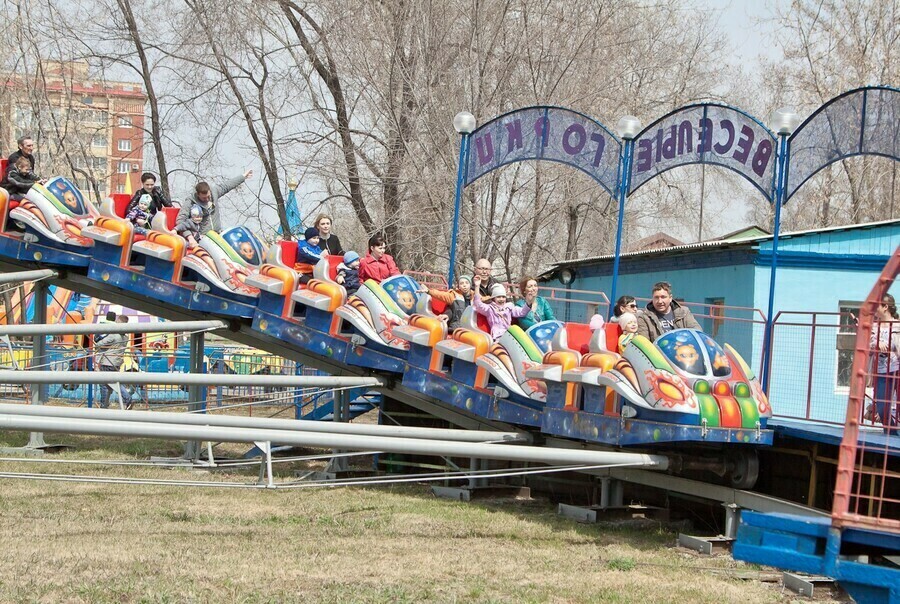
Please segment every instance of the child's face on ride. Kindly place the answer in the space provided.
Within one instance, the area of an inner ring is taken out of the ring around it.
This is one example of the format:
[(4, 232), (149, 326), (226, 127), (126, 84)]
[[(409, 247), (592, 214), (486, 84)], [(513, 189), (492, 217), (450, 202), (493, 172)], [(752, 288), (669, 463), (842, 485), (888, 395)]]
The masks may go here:
[(638, 326), (636, 318), (632, 318), (625, 322), (622, 326), (623, 332), (628, 333), (637, 333), (638, 329)]
[(463, 279), (458, 282), (459, 290), (464, 294), (468, 294), (471, 289), (471, 283), (467, 279)]
[(202, 221), (203, 220), (203, 216), (198, 214), (197, 215), (193, 214), (191, 216), (191, 220), (195, 223), (199, 225)]
[(505, 295), (501, 295), (503, 296), (496, 296), (493, 298), (493, 302), (500, 306), (504, 305), (507, 301), (507, 296)]
[(307, 240), (308, 243), (312, 246), (317, 246), (319, 245), (320, 237), (316, 236), (308, 239)]
[(354, 270), (358, 269), (360, 262), (358, 258), (347, 265), (348, 267), (349, 268)]
[(146, 212), (148, 211), (150, 206), (149, 202), (147, 202), (142, 200), (138, 202), (138, 206), (141, 211)]
[(22, 164), (18, 166), (19, 170), (22, 174), (29, 174), (31, 171), (31, 167), (30, 162), (23, 162)]

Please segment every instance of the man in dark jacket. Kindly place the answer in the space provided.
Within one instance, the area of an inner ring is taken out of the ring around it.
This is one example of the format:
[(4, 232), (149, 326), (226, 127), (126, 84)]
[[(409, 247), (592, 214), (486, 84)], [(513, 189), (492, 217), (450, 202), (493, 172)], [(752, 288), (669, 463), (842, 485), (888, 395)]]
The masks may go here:
[(7, 165), (3, 175), (2, 181), (0, 181), (0, 186), (7, 187), (9, 182), (8, 175), (16, 165), (17, 161), (22, 157), (27, 158), (31, 164), (31, 172), (36, 172), (36, 161), (33, 154), (34, 148), (34, 142), (32, 138), (26, 135), (17, 140), (18, 150), (10, 155), (7, 161)]
[(132, 197), (126, 209), (126, 214), (136, 208), (142, 195), (147, 194), (151, 195), (151, 204), (148, 212), (151, 217), (157, 213), (162, 207), (172, 207), (172, 203), (163, 193), (161, 187), (156, 186), (156, 175), (146, 172), (141, 175), (142, 188), (136, 191)]
[(475, 277), (481, 279), (478, 291), (484, 301), (485, 300), (491, 297), (491, 288), (498, 282), (491, 276), (492, 264), (487, 258), (480, 258), (475, 265)]
[(651, 302), (647, 304), (646, 310), (638, 315), (638, 334), (642, 335), (653, 341), (663, 334), (673, 330), (686, 328), (701, 329), (700, 325), (693, 316), (690, 310), (682, 306), (672, 298), (672, 286), (667, 282), (659, 282), (653, 286)]

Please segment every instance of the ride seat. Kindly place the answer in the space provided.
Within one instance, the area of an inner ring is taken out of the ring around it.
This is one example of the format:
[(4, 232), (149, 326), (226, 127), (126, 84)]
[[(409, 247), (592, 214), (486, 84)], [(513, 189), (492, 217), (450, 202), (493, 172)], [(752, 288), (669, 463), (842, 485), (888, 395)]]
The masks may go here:
[(181, 209), (177, 207), (162, 207), (161, 212), (166, 216), (166, 225), (169, 231), (173, 231), (177, 223), (177, 217)]
[(130, 195), (122, 193), (112, 193), (111, 197), (113, 201), (113, 209), (117, 217), (124, 218), (127, 212), (127, 207), (131, 199)]
[(297, 260), (297, 247), (298, 245), (296, 241), (281, 241), (277, 243), (281, 250), (281, 259), (284, 265), (290, 268), (293, 268)]
[(608, 322), (604, 324), (603, 328), (606, 336), (606, 350), (616, 352), (618, 352), (618, 341), (623, 332), (621, 326), (617, 323)]
[(460, 325), (465, 328), (472, 330), (490, 334), (490, 327), (486, 317), (476, 312), (474, 306), (469, 306), (463, 313), (460, 320)]
[(589, 352), (589, 344), (592, 334), (591, 330), (587, 324), (569, 322), (564, 325), (565, 332), (567, 337), (568, 347), (572, 350), (581, 354), (585, 354)]

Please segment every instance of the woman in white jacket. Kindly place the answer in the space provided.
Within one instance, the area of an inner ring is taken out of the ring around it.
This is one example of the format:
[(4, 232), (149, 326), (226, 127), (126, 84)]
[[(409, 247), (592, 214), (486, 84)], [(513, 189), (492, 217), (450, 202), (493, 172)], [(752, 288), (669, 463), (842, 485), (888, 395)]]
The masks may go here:
[(870, 337), (870, 350), (877, 351), (874, 384), (874, 397), (875, 407), (880, 417), (886, 433), (897, 430), (898, 419), (896, 415), (896, 403), (898, 380), (900, 376), (900, 324), (894, 297), (886, 293), (876, 313)]

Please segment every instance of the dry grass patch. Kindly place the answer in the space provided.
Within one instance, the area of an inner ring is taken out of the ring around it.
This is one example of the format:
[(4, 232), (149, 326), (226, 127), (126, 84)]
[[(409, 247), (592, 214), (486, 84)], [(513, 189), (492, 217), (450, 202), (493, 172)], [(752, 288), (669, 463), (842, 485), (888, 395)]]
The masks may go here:
[[(0, 537), (5, 547), (0, 571), (0, 600), (14, 602), (361, 602), (624, 602), (761, 603), (785, 601), (778, 587), (706, 570), (749, 569), (729, 558), (700, 559), (672, 547), (675, 535), (662, 528), (612, 528), (576, 524), (558, 517), (553, 506), (544, 501), (463, 503), (434, 499), (426, 487), (311, 489), (274, 491), (46, 482), (30, 480), (1, 480), (0, 485)], [(68, 473), (207, 481), (252, 481), (256, 469), (225, 474), (149, 467), (51, 466), (2, 462), (0, 471)], [(66, 437), (52, 440), (78, 443), (78, 450), (62, 455), (69, 459), (133, 458), (150, 449), (154, 455), (178, 454), (179, 444)], [(20, 445), (25, 435), (3, 434), (0, 439)]]

